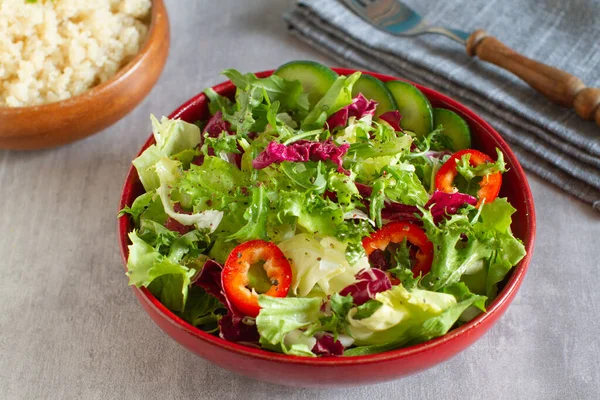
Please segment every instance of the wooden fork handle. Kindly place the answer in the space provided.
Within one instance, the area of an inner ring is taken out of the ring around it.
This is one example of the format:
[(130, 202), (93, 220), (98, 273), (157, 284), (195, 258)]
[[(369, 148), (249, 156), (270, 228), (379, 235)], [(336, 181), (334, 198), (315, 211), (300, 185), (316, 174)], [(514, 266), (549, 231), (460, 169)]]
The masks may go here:
[(576, 113), (583, 118), (589, 120), (594, 119), (600, 127), (600, 89), (587, 87), (580, 79), (564, 71), (530, 59), (516, 52), (482, 30), (477, 30), (468, 38), (466, 46), (467, 53), (471, 56), (477, 56), (481, 59), (496, 65), (515, 74), (554, 103), (575, 109)]

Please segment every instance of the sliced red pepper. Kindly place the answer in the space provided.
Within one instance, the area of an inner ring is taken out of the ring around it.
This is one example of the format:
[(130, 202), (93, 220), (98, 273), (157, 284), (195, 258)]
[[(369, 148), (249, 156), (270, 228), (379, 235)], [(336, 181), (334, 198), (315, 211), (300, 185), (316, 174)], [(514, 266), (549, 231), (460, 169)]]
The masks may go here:
[(419, 248), (415, 256), (416, 261), (412, 269), (414, 276), (425, 275), (430, 271), (433, 258), (433, 244), (430, 242), (425, 233), (420, 227), (411, 223), (402, 221), (388, 223), (379, 230), (370, 236), (363, 239), (362, 244), (368, 256), (377, 249), (384, 251), (390, 243), (402, 243), (405, 239), (410, 243)]
[[(471, 149), (466, 149), (454, 153), (441, 167), (437, 173), (435, 179), (436, 189), (446, 193), (455, 193), (459, 190), (452, 185), (458, 173), (457, 168), (457, 163), (461, 160), (464, 155), (470, 154), (469, 161), (470, 165), (475, 167), (482, 164), (494, 162), (491, 158), (485, 154), (479, 151)], [(488, 203), (492, 202), (498, 195), (502, 184), (502, 176), (500, 171), (483, 177), (479, 184), (480, 188), (477, 193), (478, 201), (476, 205), (479, 208), (483, 202)]]
[(228, 300), (235, 309), (247, 316), (256, 317), (260, 311), (260, 307), (258, 303), (258, 295), (255, 291), (248, 288), (249, 278), (248, 273), (251, 265), (260, 261), (264, 261), (264, 269), (272, 285), (268, 291), (262, 294), (274, 297), (286, 297), (292, 282), (292, 272), (290, 264), (279, 248), (273, 243), (260, 240), (253, 240), (242, 244), (234, 248), (230, 254), (225, 264), (221, 275), (222, 285)]

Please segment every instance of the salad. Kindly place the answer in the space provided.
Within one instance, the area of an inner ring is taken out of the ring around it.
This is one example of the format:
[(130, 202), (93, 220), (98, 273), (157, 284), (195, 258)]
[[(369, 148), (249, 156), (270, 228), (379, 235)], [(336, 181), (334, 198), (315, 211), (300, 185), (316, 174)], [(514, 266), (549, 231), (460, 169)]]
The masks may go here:
[(425, 96), (413, 85), (400, 81), (383, 82), (360, 72), (341, 77), (326, 66), (308, 61), (295, 61), (281, 66), (272, 76), (261, 78), (230, 69), (223, 72), (237, 88), (234, 100), (208, 89), (210, 117), (194, 123), (151, 116), (155, 142), (133, 161), (145, 191), (119, 214), (132, 220), (134, 229), (129, 233), (128, 284), (148, 288), (168, 309), (198, 328), (230, 341), (296, 356), (352, 356), (378, 353), (430, 340), (475, 317), (495, 298), (511, 268), (525, 256), (525, 246), (511, 233), (511, 218), (515, 210), (506, 199), (498, 197), (506, 167), (501, 150), (492, 156), (472, 149), (469, 127), (461, 117), (450, 110), (433, 108)]

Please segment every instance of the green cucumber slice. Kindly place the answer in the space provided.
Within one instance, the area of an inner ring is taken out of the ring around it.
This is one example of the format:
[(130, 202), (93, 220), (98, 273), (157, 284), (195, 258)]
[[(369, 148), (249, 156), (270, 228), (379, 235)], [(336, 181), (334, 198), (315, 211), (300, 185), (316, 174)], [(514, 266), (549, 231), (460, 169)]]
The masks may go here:
[(362, 74), (358, 80), (353, 84), (352, 96), (354, 97), (361, 93), (368, 99), (377, 101), (378, 104), (375, 115), (377, 117), (382, 114), (389, 111), (397, 110), (397, 106), (394, 98), (384, 83), (380, 80), (370, 75)]
[(433, 108), (433, 123), (436, 128), (441, 124), (443, 128), (442, 133), (446, 136), (451, 139), (454, 151), (462, 150), (471, 148), (471, 133), (468, 125), (464, 119), (454, 112), (446, 109), (438, 108)]
[(311, 106), (315, 105), (324, 95), (336, 80), (338, 76), (338, 74), (326, 66), (313, 61), (301, 60), (289, 62), (279, 67), (273, 74), (288, 80), (298, 80), (301, 82), (304, 92), (308, 93), (308, 99)]
[(418, 136), (425, 136), (433, 130), (433, 123), (432, 108), (430, 102), (421, 91), (411, 84), (401, 81), (388, 81), (386, 84), (393, 96), (397, 104), (400, 113), (402, 117), (401, 122), (401, 128), (412, 131)]

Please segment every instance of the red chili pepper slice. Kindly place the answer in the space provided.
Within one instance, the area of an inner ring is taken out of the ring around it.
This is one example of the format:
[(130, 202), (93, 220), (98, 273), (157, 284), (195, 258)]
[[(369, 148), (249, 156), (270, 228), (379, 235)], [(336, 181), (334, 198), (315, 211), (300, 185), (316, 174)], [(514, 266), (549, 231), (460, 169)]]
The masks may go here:
[(420, 274), (424, 275), (430, 271), (433, 258), (433, 244), (430, 242), (425, 233), (419, 226), (403, 221), (389, 223), (385, 225), (379, 230), (370, 236), (363, 239), (362, 244), (368, 256), (377, 249), (384, 251), (390, 243), (402, 243), (404, 239), (419, 248), (416, 254), (416, 262), (412, 270), (415, 277)]
[[(456, 166), (464, 155), (469, 154), (470, 156), (469, 160), (470, 164), (475, 167), (485, 163), (494, 162), (491, 158), (485, 154), (479, 151), (471, 149), (466, 149), (454, 153), (441, 167), (437, 173), (435, 179), (436, 189), (448, 193), (456, 193), (457, 189), (453, 186), (453, 182), (458, 173)], [(479, 184), (480, 188), (477, 193), (478, 199), (476, 207), (480, 207), (483, 202), (490, 203), (498, 196), (502, 182), (502, 176), (500, 171), (483, 177)]]
[(253, 240), (242, 244), (234, 248), (230, 254), (225, 264), (221, 275), (222, 285), (228, 300), (235, 309), (244, 314), (255, 318), (260, 313), (260, 307), (258, 303), (258, 294), (247, 287), (249, 280), (248, 272), (252, 264), (264, 260), (264, 269), (272, 285), (264, 295), (275, 297), (286, 297), (292, 282), (292, 272), (290, 264), (279, 248), (273, 243), (260, 240)]

